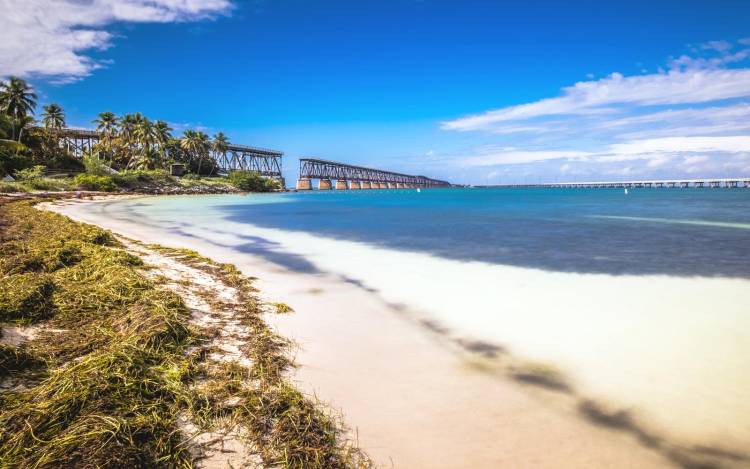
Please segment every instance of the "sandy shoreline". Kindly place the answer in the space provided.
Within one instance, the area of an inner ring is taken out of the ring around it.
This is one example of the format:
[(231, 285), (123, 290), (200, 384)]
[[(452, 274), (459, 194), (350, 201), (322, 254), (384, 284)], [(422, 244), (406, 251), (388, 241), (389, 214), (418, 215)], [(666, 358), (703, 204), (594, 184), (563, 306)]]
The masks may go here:
[(133, 225), (87, 209), (90, 201), (67, 201), (53, 208), (79, 221), (90, 222), (143, 242), (195, 249), (217, 261), (234, 263), (246, 274), (259, 278), (257, 285), (266, 299), (285, 302), (295, 308), (295, 314), (266, 318), (283, 334), (300, 344), (296, 357), (299, 367), (294, 378), (303, 389), (340, 410), (361, 446), (383, 467), (668, 467), (675, 465), (663, 452), (645, 446), (633, 433), (591, 423), (575, 411), (575, 401), (563, 393), (534, 386), (524, 386), (502, 374), (491, 372), (492, 362), (482, 358), (489, 352), (477, 347), (474, 353), (447, 346), (440, 333), (416, 322), (410, 312), (389, 304), (361, 287), (324, 274), (305, 274), (289, 271), (256, 256), (198, 243), (192, 238), (174, 233), (165, 239), (164, 233), (151, 227)]

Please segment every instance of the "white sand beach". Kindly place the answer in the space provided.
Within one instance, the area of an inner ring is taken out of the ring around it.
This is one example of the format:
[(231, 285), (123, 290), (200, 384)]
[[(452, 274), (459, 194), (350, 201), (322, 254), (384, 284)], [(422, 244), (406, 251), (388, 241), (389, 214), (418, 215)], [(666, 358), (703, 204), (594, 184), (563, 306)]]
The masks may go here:
[[(289, 315), (269, 315), (267, 319), (284, 335), (298, 342), (296, 380), (302, 388), (339, 410), (362, 447), (385, 467), (668, 467), (718, 457), (726, 467), (741, 467), (748, 462), (735, 450), (750, 440), (750, 410), (740, 394), (750, 388), (748, 365), (737, 351), (746, 341), (750, 288), (745, 280), (622, 277), (614, 280), (604, 275), (561, 274), (515, 268), (441, 260), (451, 271), (435, 270), (428, 255), (380, 251), (376, 254), (354, 247), (336, 258), (322, 259), (332, 243), (347, 247), (346, 241), (309, 240), (296, 233), (286, 240), (275, 238), (283, 247), (293, 240), (304, 244), (319, 272), (297, 273), (249, 252), (239, 252), (223, 239), (211, 244), (193, 233), (171, 231), (155, 225), (119, 219), (107, 213), (107, 201), (67, 201), (52, 208), (75, 219), (96, 224), (139, 241), (194, 249), (216, 261), (234, 263), (246, 274), (258, 278), (257, 286), (268, 300), (286, 302), (296, 311)], [(456, 310), (482, 311), (484, 304), (475, 292), (484, 290), (503, 298), (503, 311), (492, 311), (493, 322), (477, 314), (456, 318)], [(712, 298), (728, 298), (720, 324), (693, 312), (712, 305)], [(641, 301), (671, 304), (669, 310), (643, 321)], [(580, 410), (585, 399), (594, 399), (605, 407), (586, 418)], [(612, 307), (593, 318), (584, 314), (609, 298)], [(696, 358), (664, 379), (663, 374), (687, 355)], [(257, 236), (284, 236), (276, 230), (253, 230)], [(473, 278), (471, 286), (461, 280), (448, 292), (449, 279)], [(735, 389), (738, 395), (711, 395), (715, 389)], [(507, 341), (492, 348), (493, 340), (502, 329)], [(701, 385), (701, 380), (725, 380), (715, 387)], [(420, 297), (420, 303), (404, 301), (407, 294)], [(673, 326), (679, 322), (691, 324), (689, 329)], [(624, 336), (639, 337), (639, 342), (626, 341)], [(716, 333), (711, 345), (701, 342)], [(725, 398), (730, 405), (714, 405)], [(556, 383), (558, 369), (563, 382)], [(581, 295), (584, 279), (586, 296)]]

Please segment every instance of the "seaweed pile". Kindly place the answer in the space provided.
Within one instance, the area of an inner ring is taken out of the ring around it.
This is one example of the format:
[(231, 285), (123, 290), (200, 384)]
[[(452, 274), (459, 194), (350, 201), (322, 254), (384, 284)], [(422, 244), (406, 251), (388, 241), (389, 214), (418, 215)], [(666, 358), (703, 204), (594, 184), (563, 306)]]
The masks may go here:
[[(6, 330), (34, 328), (30, 340), (14, 345), (0, 338), (0, 467), (192, 467), (201, 465), (202, 452), (199, 443), (185, 431), (185, 419), (201, 433), (231, 429), (254, 456), (257, 465), (268, 467), (370, 467), (370, 460), (348, 439), (338, 416), (299, 392), (284, 376), (293, 363), (289, 357), (289, 342), (269, 329), (261, 316), (267, 312), (256, 296), (251, 281), (230, 265), (214, 263), (193, 253), (150, 246), (144, 248), (210, 273), (220, 284), (236, 291), (236, 301), (226, 302), (206, 293), (213, 307), (227, 311), (250, 332), (242, 352), (248, 365), (211, 359), (218, 330), (196, 325), (182, 297), (131, 249), (107, 231), (33, 208), (34, 201), (0, 201), (0, 322)], [(186, 280), (187, 288), (203, 291)]]

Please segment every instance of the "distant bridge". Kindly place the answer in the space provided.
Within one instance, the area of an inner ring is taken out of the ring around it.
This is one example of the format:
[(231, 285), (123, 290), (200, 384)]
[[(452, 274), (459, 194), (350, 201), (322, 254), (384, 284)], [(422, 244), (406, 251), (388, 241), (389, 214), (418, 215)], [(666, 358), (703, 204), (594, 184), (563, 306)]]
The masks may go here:
[(322, 190), (333, 189), (332, 180), (336, 180), (336, 190), (357, 189), (415, 188), (420, 187), (451, 187), (449, 182), (433, 179), (423, 176), (417, 176), (352, 165), (320, 159), (305, 158), (300, 160), (300, 166), (299, 179), (296, 186), (298, 190), (312, 190), (312, 179), (319, 179), (318, 188)]
[[(253, 171), (265, 176), (282, 179), (282, 152), (236, 144), (228, 144), (226, 153), (221, 153), (211, 150), (208, 155), (216, 161), (220, 172), (229, 172), (237, 170), (246, 170)], [(90, 152), (95, 144), (99, 142), (100, 138), (99, 132), (93, 130), (83, 129), (66, 128), (55, 131), (59, 138), (61, 145), (74, 155), (80, 158), (86, 153)]]
[(694, 179), (649, 180), (633, 181), (586, 182), (543, 183), (533, 184), (508, 184), (482, 187), (532, 188), (676, 188), (674, 187), (685, 188), (691, 187), (698, 188), (708, 187), (711, 188), (734, 188), (741, 187), (750, 188), (750, 177), (742, 178), (716, 178)]

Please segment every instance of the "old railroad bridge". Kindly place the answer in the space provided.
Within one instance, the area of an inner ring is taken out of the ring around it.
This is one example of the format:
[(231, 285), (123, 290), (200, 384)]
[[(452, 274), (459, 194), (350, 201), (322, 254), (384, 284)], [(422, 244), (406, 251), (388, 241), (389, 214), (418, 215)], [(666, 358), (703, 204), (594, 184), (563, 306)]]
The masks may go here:
[(329, 190), (334, 188), (332, 181), (336, 181), (335, 188), (339, 190), (356, 189), (384, 189), (407, 188), (450, 187), (451, 183), (422, 176), (417, 176), (352, 165), (319, 159), (303, 158), (300, 163), (299, 179), (296, 186), (297, 190), (309, 190), (313, 189), (312, 180), (319, 179), (318, 188), (322, 190)]

